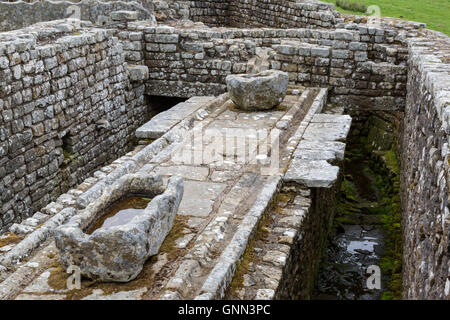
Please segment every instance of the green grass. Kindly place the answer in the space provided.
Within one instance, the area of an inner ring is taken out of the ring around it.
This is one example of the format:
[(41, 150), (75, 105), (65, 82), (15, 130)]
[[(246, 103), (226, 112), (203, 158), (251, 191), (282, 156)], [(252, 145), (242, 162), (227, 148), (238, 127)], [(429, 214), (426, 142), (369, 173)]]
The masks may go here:
[[(426, 23), (428, 28), (442, 32), (450, 36), (450, 0), (358, 0), (358, 2), (368, 5), (378, 5), (381, 10), (381, 16), (399, 18), (413, 21)], [(360, 12), (347, 10), (340, 8), (336, 5), (336, 9), (340, 12), (354, 14), (361, 14)], [(336, 4), (337, 0), (322, 0), (322, 1)]]
[(367, 5), (358, 1), (340, 0), (336, 0), (336, 5), (340, 8), (347, 10), (363, 13), (365, 13), (367, 10)]

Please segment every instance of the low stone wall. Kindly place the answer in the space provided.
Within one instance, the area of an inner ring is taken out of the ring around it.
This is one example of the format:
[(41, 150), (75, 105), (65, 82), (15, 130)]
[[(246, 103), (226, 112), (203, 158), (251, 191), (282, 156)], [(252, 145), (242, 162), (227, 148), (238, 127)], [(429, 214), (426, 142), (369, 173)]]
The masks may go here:
[(423, 39), (411, 39), (409, 43), (410, 56), (409, 60), (407, 93), (402, 144), (401, 173), (401, 194), (404, 211), (403, 223), (404, 245), (403, 257), (404, 263), (403, 275), (404, 299), (450, 299), (450, 271), (449, 267), (450, 215), (448, 205), (449, 185), (450, 181), (449, 169), (450, 97), (449, 85), (450, 81), (450, 66), (448, 58), (450, 42), (448, 38), (437, 41)]
[(97, 25), (103, 25), (112, 23), (109, 16), (111, 12), (122, 10), (137, 11), (139, 20), (153, 19), (153, 6), (149, 5), (145, 9), (139, 2), (133, 1), (119, 1), (103, 2), (96, 0), (68, 1), (53, 1), (45, 0), (43, 1), (37, 1), (29, 3), (21, 1), (15, 2), (0, 2), (0, 31), (8, 31), (23, 28), (41, 22), (69, 18), (89, 21)]
[(41, 208), (71, 187), (78, 184), (97, 168), (129, 150), (133, 144), (134, 130), (145, 121), (144, 88), (143, 82), (130, 83), (122, 47), (112, 30), (88, 29), (78, 29), (69, 23), (56, 22), (43, 24), (14, 32), (0, 34), (0, 218), (0, 230), (6, 230), (13, 222), (18, 221)]

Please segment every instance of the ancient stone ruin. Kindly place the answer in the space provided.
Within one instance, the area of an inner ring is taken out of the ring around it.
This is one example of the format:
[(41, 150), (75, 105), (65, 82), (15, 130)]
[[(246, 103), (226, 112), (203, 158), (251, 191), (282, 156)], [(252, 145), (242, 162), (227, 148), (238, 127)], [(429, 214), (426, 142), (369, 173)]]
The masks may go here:
[[(161, 0), (113, 1), (83, 0), (78, 2), (45, 0), (36, 2), (0, 2), (0, 299), (307, 299), (313, 297), (320, 265), (348, 183), (348, 161), (357, 140), (388, 173), (387, 184), (396, 187), (401, 221), (395, 229), (402, 243), (396, 282), (404, 299), (450, 299), (449, 135), (450, 131), (450, 38), (419, 23), (389, 18), (370, 19), (337, 13), (333, 5), (311, 0), (216, 0), (194, 1)], [(111, 205), (130, 194), (149, 199), (140, 213), (123, 224), (89, 234), (88, 229)], [(126, 281), (119, 286), (100, 282), (86, 287), (84, 277), (78, 289), (68, 288), (65, 280), (76, 267), (85, 276), (110, 281)], [(373, 252), (366, 248), (357, 254), (370, 256)], [(385, 286), (391, 286), (395, 281), (392, 275)]]

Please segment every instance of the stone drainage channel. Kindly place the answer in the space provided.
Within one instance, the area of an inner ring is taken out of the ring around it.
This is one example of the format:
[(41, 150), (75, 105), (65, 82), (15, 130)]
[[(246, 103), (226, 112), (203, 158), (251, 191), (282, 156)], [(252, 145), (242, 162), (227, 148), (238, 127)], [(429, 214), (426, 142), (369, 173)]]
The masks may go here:
[[(316, 284), (311, 299), (364, 300), (393, 299), (401, 298), (401, 260), (399, 250), (399, 237), (401, 237), (400, 220), (401, 215), (398, 188), (398, 168), (393, 151), (377, 151), (367, 150), (360, 141), (347, 144), (344, 179), (341, 188), (337, 210), (329, 240), (316, 280)], [(373, 285), (372, 271), (367, 269), (371, 266), (380, 267), (380, 289), (369, 288), (368, 281)]]

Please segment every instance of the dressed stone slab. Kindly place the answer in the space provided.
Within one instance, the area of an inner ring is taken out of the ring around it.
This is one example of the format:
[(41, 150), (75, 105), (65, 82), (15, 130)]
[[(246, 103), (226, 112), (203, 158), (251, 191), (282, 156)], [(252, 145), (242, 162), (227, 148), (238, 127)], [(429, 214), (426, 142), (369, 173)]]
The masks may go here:
[[(128, 174), (122, 177), (110, 187), (106, 188), (102, 195), (78, 214), (73, 217), (65, 224), (56, 229), (55, 236), (55, 243), (60, 252), (60, 261), (64, 268), (74, 265), (79, 267), (82, 275), (95, 280), (105, 281), (126, 282), (134, 279), (141, 271), (146, 260), (157, 253), (162, 243), (172, 227), (184, 190), (182, 177), (176, 176), (170, 178), (167, 188), (164, 189), (161, 175)], [(85, 232), (98, 218), (102, 216), (110, 205), (127, 196), (136, 194), (145, 194), (153, 198), (141, 214), (137, 215), (125, 224), (96, 229), (90, 236)]]
[(335, 157), (339, 160), (344, 160), (345, 147), (346, 147), (345, 143), (336, 141), (320, 141), (302, 140), (299, 144), (294, 154), (294, 158), (302, 158), (302, 155), (307, 151), (331, 152), (335, 154)]
[(201, 217), (205, 217), (209, 215), (212, 211), (212, 207), (214, 203), (218, 196), (222, 193), (226, 186), (226, 184), (220, 183), (215, 183), (191, 181), (185, 181), (185, 193), (180, 205), (178, 212), (178, 214), (183, 215)]
[(340, 141), (345, 141), (346, 138), (350, 129), (351, 124), (351, 120), (347, 122), (340, 122), (310, 123), (305, 132), (303, 137), (305, 140), (309, 140)]
[(184, 102), (179, 103), (168, 110), (160, 113), (152, 118), (152, 119), (140, 127), (136, 131), (136, 137), (143, 139), (157, 139), (164, 135), (168, 131), (182, 120), (198, 110), (207, 103), (214, 99), (214, 97), (206, 96), (208, 97), (194, 97)]
[(289, 169), (286, 173), (283, 180), (286, 182), (294, 182), (305, 185), (310, 188), (327, 188), (331, 187), (338, 177), (339, 167), (332, 165), (325, 160), (305, 160), (294, 158), (291, 163)]
[(345, 140), (349, 132), (352, 120), (350, 116), (345, 115), (315, 114), (305, 131), (303, 136), (294, 153), (293, 158), (283, 179), (286, 182), (295, 182), (313, 188), (330, 188), (338, 178), (339, 167), (332, 164), (344, 160), (345, 143), (336, 140)]
[(352, 119), (349, 115), (345, 115), (325, 114), (315, 114), (312, 119), (310, 123), (340, 123), (347, 124), (351, 123)]

